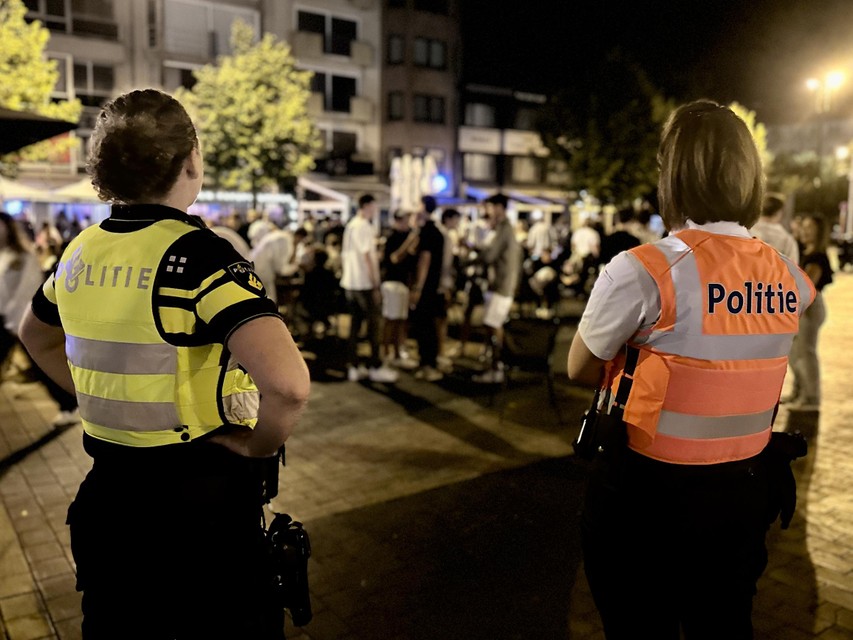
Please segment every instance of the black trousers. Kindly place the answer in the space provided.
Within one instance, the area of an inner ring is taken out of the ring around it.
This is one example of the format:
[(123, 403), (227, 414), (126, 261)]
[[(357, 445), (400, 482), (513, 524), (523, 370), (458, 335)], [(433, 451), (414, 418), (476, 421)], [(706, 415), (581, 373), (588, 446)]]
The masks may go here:
[(264, 535), (261, 523), (261, 502), (252, 461), (238, 457), (219, 446), (202, 442), (143, 450), (111, 445), (83, 436), (87, 450), (96, 460), (68, 511), (72, 549), (78, 572), (78, 590), (83, 591), (83, 639), (90, 640), (122, 638), (133, 640), (237, 639), (282, 640), (284, 636), (284, 613), (271, 602), (266, 571)]
[(347, 356), (348, 366), (356, 366), (358, 362), (357, 348), (359, 342), (361, 329), (363, 322), (367, 321), (367, 332), (371, 350), (371, 354), (368, 364), (371, 368), (380, 366), (381, 362), (379, 349), (380, 335), (381, 308), (375, 301), (373, 292), (369, 290), (364, 291), (350, 290), (345, 290), (347, 305), (351, 318), (351, 323)]
[(653, 460), (626, 450), (614, 460), (595, 459), (589, 480), (582, 523), (582, 536), (585, 570), (592, 594), (601, 616), (608, 640), (651, 638), (658, 640), (678, 640), (682, 629), (685, 640), (714, 639), (740, 640), (753, 638), (751, 615), (756, 584), (767, 565), (765, 538), (768, 527), (768, 472), (762, 455), (741, 462), (702, 466), (671, 465)]
[(433, 368), (437, 367), (438, 345), (438, 329), (436, 321), (444, 313), (445, 297), (437, 292), (429, 292), (425, 291), (411, 314), (411, 322), (412, 332), (418, 344), (419, 362), (422, 367), (428, 366)]

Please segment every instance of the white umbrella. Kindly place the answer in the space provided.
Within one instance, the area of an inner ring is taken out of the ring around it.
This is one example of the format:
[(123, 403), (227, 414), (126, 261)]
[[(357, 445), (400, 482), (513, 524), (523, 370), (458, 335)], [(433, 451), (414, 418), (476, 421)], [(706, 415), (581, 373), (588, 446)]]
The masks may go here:
[(401, 160), (400, 173), (400, 207), (404, 210), (413, 210), (415, 199), (412, 198), (412, 158), (410, 154), (404, 154)]
[(391, 163), (389, 175), (390, 181), (390, 199), (392, 212), (400, 207), (402, 197), (401, 188), (402, 184), (401, 157), (394, 157)]
[(74, 201), (98, 203), (101, 202), (91, 182), (90, 178), (86, 177), (76, 182), (57, 189), (52, 192), (53, 197), (59, 201)]
[(0, 177), (0, 199), (5, 200), (18, 200), (31, 201), (50, 202), (51, 196), (49, 191), (30, 186), (16, 181), (7, 179)]
[(411, 177), (410, 188), (411, 194), (410, 196), (413, 208), (419, 207), (422, 194), (421, 187), (421, 178), (423, 174), (423, 159), (420, 157), (413, 157), (411, 164)]
[(420, 183), (420, 187), (421, 195), (433, 195), (433, 182), (438, 172), (434, 157), (430, 155), (426, 155), (423, 160), (423, 166), (422, 175)]

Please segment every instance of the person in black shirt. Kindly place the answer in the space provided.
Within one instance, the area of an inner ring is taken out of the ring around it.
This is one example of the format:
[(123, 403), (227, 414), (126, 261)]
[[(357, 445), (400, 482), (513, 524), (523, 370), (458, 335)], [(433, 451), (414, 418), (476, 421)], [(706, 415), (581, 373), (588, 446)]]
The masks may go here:
[(619, 210), (617, 214), (617, 223), (613, 232), (603, 237), (601, 245), (599, 260), (601, 265), (606, 265), (618, 254), (622, 252), (633, 248), (641, 244), (640, 239), (628, 231), (625, 226), (631, 222), (635, 217), (634, 208), (628, 207)]
[(409, 227), (410, 212), (398, 211), (394, 213), (391, 231), (385, 242), (381, 266), (382, 278), (381, 290), (382, 294), (382, 312), (384, 324), (383, 337), (384, 357), (394, 366), (405, 368), (413, 368), (414, 364), (405, 352), (404, 345), (407, 335), (406, 329), (409, 309), (409, 287), (414, 269), (418, 240), (418, 234)]
[(436, 200), (430, 196), (424, 196), (416, 218), (419, 228), (418, 255), (414, 283), (410, 294), (413, 328), (417, 339), (420, 359), (420, 368), (416, 374), (417, 378), (432, 382), (440, 379), (444, 376), (437, 368), (438, 344), (438, 332), (436, 320), (443, 309), (443, 297), (439, 292), (443, 260), (444, 238), (431, 216), (436, 208)]
[(790, 363), (794, 376), (792, 397), (786, 399), (789, 403), (791, 409), (805, 411), (819, 411), (821, 396), (820, 367), (817, 350), (819, 329), (826, 320), (826, 309), (821, 291), (833, 281), (832, 269), (826, 251), (827, 238), (826, 223), (822, 216), (815, 214), (807, 214), (802, 217), (800, 229), (802, 248), (800, 259), (800, 266), (810, 277), (817, 291), (814, 301), (800, 319), (799, 331), (794, 341), (790, 355)]

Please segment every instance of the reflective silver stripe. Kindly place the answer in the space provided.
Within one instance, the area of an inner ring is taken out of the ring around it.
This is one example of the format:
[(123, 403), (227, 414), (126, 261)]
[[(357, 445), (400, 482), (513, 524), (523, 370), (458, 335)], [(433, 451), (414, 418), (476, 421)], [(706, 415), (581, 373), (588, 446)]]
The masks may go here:
[(772, 409), (765, 412), (743, 415), (715, 417), (697, 416), (665, 411), (661, 412), (656, 432), (669, 436), (690, 439), (710, 439), (751, 435), (767, 429), (771, 424), (774, 409)]
[(659, 351), (702, 360), (746, 360), (765, 359), (789, 356), (794, 334), (746, 335), (716, 336), (675, 334), (668, 332), (653, 332), (647, 344)]
[(789, 272), (797, 283), (800, 303), (799, 310), (799, 314), (801, 317), (807, 308), (804, 302), (809, 300), (811, 293), (811, 288), (803, 273), (795, 263), (785, 256), (779, 255), (785, 263)]
[(174, 403), (146, 402), (134, 402), (105, 399), (94, 396), (83, 394), (78, 391), (77, 395), (80, 413), (82, 418), (87, 421), (103, 427), (132, 431), (153, 431), (170, 429), (180, 426), (181, 422)]
[(260, 394), (256, 391), (244, 392), (227, 395), (222, 398), (224, 414), (226, 419), (230, 423), (238, 424), (246, 420), (256, 419), (258, 416), (260, 400)]
[(89, 339), (66, 335), (66, 353), (71, 364), (81, 368), (105, 373), (126, 374), (175, 374), (177, 366), (177, 348), (168, 344), (145, 344), (112, 342)]

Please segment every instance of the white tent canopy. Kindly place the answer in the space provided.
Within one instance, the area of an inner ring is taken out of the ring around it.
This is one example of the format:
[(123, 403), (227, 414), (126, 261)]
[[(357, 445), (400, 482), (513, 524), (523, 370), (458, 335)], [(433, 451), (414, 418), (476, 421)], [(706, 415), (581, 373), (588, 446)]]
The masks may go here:
[(56, 201), (69, 201), (99, 203), (101, 202), (91, 182), (90, 178), (86, 177), (78, 181), (54, 190), (52, 194)]
[(0, 177), (0, 200), (19, 200), (41, 202), (48, 202), (52, 199), (49, 191), (35, 187), (16, 181)]

